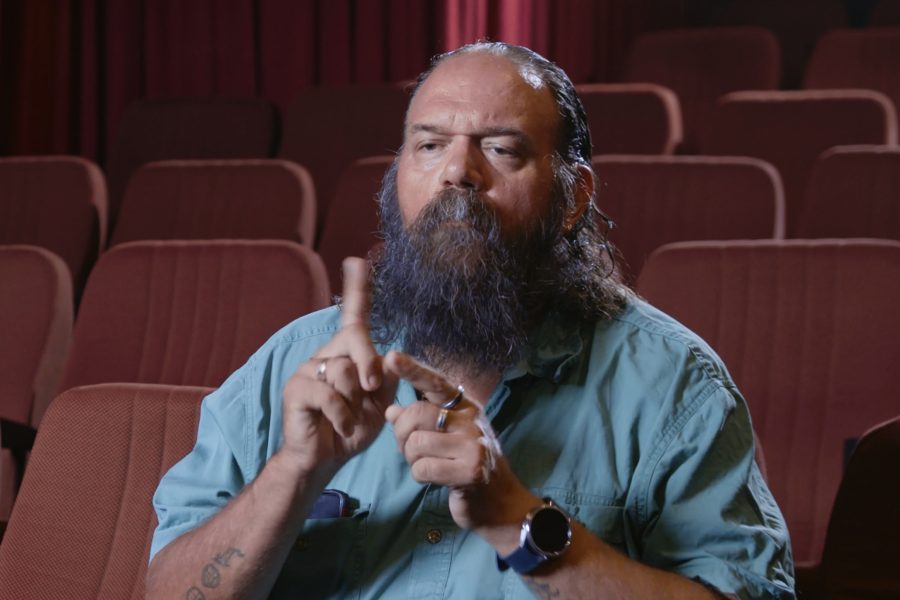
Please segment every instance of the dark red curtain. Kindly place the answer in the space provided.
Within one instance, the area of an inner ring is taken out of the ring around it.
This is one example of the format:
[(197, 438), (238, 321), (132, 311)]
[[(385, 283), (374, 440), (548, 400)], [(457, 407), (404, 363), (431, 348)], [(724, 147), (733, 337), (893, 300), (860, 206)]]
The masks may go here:
[(679, 0), (117, 0), (0, 0), (0, 154), (74, 153), (102, 161), (125, 105), (141, 97), (210, 96), (263, 96), (283, 108), (303, 87), (316, 84), (365, 83), (410, 79), (426, 66), (430, 55), (476, 39), (489, 38), (527, 45), (560, 63), (575, 81), (610, 81), (617, 77), (631, 39), (644, 28), (679, 25), (685, 11)]

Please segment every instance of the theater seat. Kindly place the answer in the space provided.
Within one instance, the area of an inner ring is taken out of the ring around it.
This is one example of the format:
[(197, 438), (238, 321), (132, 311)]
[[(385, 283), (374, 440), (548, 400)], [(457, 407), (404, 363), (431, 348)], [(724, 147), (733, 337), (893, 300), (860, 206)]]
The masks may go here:
[(376, 197), (386, 170), (391, 166), (393, 156), (375, 156), (355, 161), (340, 175), (335, 195), (331, 202), (328, 215), (323, 227), (318, 249), (327, 270), (332, 290), (342, 290), (342, 260), (348, 256), (366, 257), (371, 249), (381, 241), (378, 235), (379, 225)]
[(91, 275), (75, 325), (72, 346), (64, 373), (61, 390), (82, 385), (106, 382), (130, 382), (217, 386), (272, 334), (297, 317), (328, 305), (330, 293), (322, 261), (311, 249), (289, 241), (213, 241), (149, 241), (120, 244), (103, 255)]
[(784, 201), (780, 178), (772, 166), (758, 159), (733, 157), (665, 156), (641, 156), (607, 155), (594, 157), (593, 164), (599, 183), (597, 204), (617, 224), (610, 234), (611, 240), (622, 254), (626, 263), (625, 272), (636, 278), (649, 254), (660, 245), (676, 241), (775, 238), (784, 238)]
[(872, 146), (837, 146), (822, 154), (813, 167), (796, 233), (797, 237), (807, 238), (828, 237), (868, 237), (900, 240), (900, 146)]
[(683, 134), (681, 111), (678, 99), (671, 90), (655, 84), (641, 83), (598, 84), (577, 84), (576, 89), (586, 111), (592, 139), (594, 154), (672, 154), (682, 140)]
[(637, 287), (639, 293), (701, 335), (721, 355), (750, 405), (754, 426), (765, 449), (769, 484), (787, 520), (797, 561), (819, 561), (827, 524), (844, 462), (845, 446), (875, 424), (898, 414), (896, 370), (900, 360), (900, 313), (895, 309), (900, 293), (900, 242), (881, 240), (831, 240), (688, 242), (667, 245), (655, 251), (643, 268)]
[(328, 204), (334, 196), (339, 176), (353, 161), (365, 157), (388, 154), (398, 150), (402, 142), (404, 119), (409, 97), (405, 84), (390, 84), (333, 86), (318, 86), (310, 88), (301, 93), (285, 112), (281, 147), (277, 155), (305, 166), (312, 175), (318, 197), (317, 230), (321, 230), (328, 213)]
[(851, 456), (836, 496), (827, 532), (817, 587), (823, 600), (870, 600), (900, 597), (900, 499), (900, 416), (874, 427), (863, 435)]
[(142, 598), (151, 537), (157, 521), (150, 500), (161, 476), (193, 447), (201, 400), (210, 388), (123, 384), (107, 384), (73, 389), (55, 399), (42, 422), (19, 497), (0, 548), (0, 599), (49, 598), (84, 600)]
[(73, 316), (72, 290), (69, 272), (63, 260), (45, 249), (33, 246), (0, 246), (0, 441), (3, 449), (0, 455), (0, 521), (6, 521), (13, 502), (33, 435), (31, 428), (37, 426), (58, 385), (65, 357), (71, 340)]
[(167, 161), (151, 163), (140, 168), (129, 183), (110, 245), (136, 240), (191, 239), (284, 239), (313, 246), (316, 202), (312, 181), (305, 168), (289, 161), (270, 159), (252, 160), (221, 160)]
[(895, 109), (900, 107), (900, 27), (890, 28), (844, 29), (829, 31), (820, 38), (806, 70), (804, 84), (805, 89), (870, 89), (882, 92), (893, 102)]
[(795, 236), (802, 203), (812, 166), (821, 153), (836, 145), (859, 144), (897, 144), (897, 115), (889, 99), (881, 93), (867, 90), (831, 90), (827, 91), (806, 91), (734, 92), (721, 97), (709, 118), (710, 124), (701, 143), (701, 153), (712, 155), (751, 156), (770, 162), (778, 169), (784, 186), (788, 237)]
[(128, 106), (119, 123), (115, 138), (109, 153), (107, 172), (109, 182), (110, 224), (115, 225), (125, 189), (132, 174), (142, 165), (154, 161), (174, 159), (213, 159), (268, 158), (274, 150), (277, 123), (275, 109), (269, 102), (258, 98), (182, 98), (142, 100)]
[(41, 246), (53, 252), (64, 260), (71, 275), (75, 294), (79, 296), (89, 272), (106, 242), (107, 230), (107, 204), (106, 189), (102, 173), (95, 164), (83, 158), (63, 156), (0, 157), (0, 245), (17, 244)]
[(631, 47), (626, 67), (625, 80), (632, 82), (648, 82), (658, 84), (671, 90), (677, 95), (683, 117), (684, 135), (679, 151), (686, 153), (696, 153), (706, 118), (718, 97), (729, 92), (741, 90), (768, 90), (777, 89), (780, 73), (780, 50), (775, 36), (768, 30), (756, 27), (718, 27), (648, 32), (637, 37)]

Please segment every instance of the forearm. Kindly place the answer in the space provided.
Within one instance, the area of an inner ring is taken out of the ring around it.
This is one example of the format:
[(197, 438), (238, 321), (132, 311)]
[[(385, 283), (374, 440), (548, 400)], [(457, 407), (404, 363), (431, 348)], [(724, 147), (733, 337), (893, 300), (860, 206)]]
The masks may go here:
[(327, 477), (300, 475), (284, 456), (276, 454), (266, 465), (258, 477), (221, 511), (201, 526), (173, 541), (156, 556), (148, 568), (146, 598), (187, 598), (200, 600), (214, 591), (216, 598), (265, 598), (270, 591), (313, 503), (327, 481)]
[[(563, 556), (544, 564), (530, 574), (520, 576), (537, 598), (561, 600), (593, 597), (614, 600), (654, 598), (713, 600), (722, 598), (702, 585), (676, 574), (649, 567), (623, 555), (599, 539), (581, 525), (572, 520), (573, 538), (572, 544)], [(518, 542), (519, 524), (493, 530), (489, 540), (503, 557), (513, 551)]]

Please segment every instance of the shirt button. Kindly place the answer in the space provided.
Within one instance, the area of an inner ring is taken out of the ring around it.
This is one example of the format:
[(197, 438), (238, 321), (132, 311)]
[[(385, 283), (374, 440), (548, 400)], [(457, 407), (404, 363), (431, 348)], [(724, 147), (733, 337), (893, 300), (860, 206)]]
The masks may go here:
[(431, 529), (426, 533), (425, 538), (428, 543), (432, 544), (436, 544), (440, 542), (442, 538), (442, 534), (441, 530), (437, 529)]

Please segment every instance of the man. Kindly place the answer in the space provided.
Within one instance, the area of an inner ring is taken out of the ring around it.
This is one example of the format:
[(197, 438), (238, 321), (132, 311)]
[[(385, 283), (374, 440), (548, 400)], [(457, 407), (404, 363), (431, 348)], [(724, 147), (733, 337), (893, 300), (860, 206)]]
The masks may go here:
[(154, 500), (160, 523), (151, 550), (147, 597), (484, 598), (645, 598), (793, 598), (790, 550), (782, 518), (753, 461), (752, 433), (745, 404), (721, 364), (701, 340), (637, 298), (619, 283), (591, 212), (594, 189), (587, 122), (571, 83), (559, 68), (525, 48), (482, 42), (439, 57), (420, 79), (406, 117), (404, 144), (380, 194), (385, 247), (372, 272), (372, 309), (368, 309), (369, 272), (361, 259), (346, 261), (343, 305), (301, 318), (276, 335), (204, 402), (196, 448), (163, 478)]

